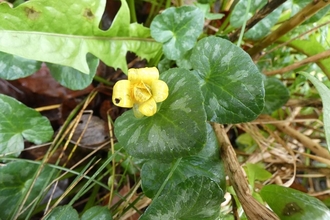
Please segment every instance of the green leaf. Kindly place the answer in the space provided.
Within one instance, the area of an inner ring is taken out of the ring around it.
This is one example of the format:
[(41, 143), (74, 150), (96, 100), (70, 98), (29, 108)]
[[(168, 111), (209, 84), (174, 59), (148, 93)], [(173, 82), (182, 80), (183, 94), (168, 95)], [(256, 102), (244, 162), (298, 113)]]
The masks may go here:
[(268, 34), (273, 26), (277, 23), (278, 19), (279, 19), (282, 12), (282, 7), (278, 7), (277, 9), (272, 12), (260, 21), (244, 34), (244, 37), (254, 40), (258, 40), (262, 38)]
[[(208, 137), (206, 145), (202, 151), (198, 155), (194, 156), (186, 157), (182, 159), (174, 171), (165, 186), (162, 192), (163, 193), (171, 189), (176, 187), (176, 185), (184, 181), (188, 178), (194, 176), (204, 176), (209, 178), (213, 180), (220, 185), (221, 189), (225, 189), (225, 174), (223, 166), (219, 158), (219, 147), (213, 130), (209, 124), (208, 126)], [(142, 188), (145, 195), (151, 198), (155, 196), (162, 185), (170, 173), (172, 169), (173, 164), (169, 163), (161, 163), (155, 160), (151, 160), (145, 163), (144, 162), (141, 172), (142, 184)]]
[(210, 4), (197, 3), (196, 6), (203, 11), (205, 18), (209, 20), (217, 20), (223, 18), (225, 15), (221, 13), (211, 13), (210, 10), (211, 7)]
[(89, 67), (90, 70), (90, 74), (85, 74), (71, 67), (48, 63), (47, 66), (48, 67), (50, 71), (52, 76), (62, 85), (73, 90), (80, 90), (85, 88), (89, 85), (90, 85), (96, 73), (97, 68), (99, 63), (99, 59), (94, 56), (90, 54), (87, 54), (87, 63)]
[(300, 72), (300, 74), (304, 75), (305, 77), (311, 81), (318, 91), (321, 97), (323, 105), (323, 122), (324, 126), (325, 134), (328, 150), (330, 151), (330, 98), (329, 100), (330, 94), (330, 89), (325, 86), (324, 84), (308, 73), (304, 72)]
[(77, 211), (70, 205), (65, 205), (63, 206), (58, 206), (44, 219), (47, 220), (56, 220), (65, 219), (74, 220), (78, 220), (80, 219)]
[(81, 220), (93, 220), (97, 219), (112, 220), (112, 217), (110, 211), (106, 207), (102, 206), (95, 206), (90, 208), (82, 215)]
[(272, 176), (272, 174), (267, 171), (263, 166), (263, 164), (255, 164), (247, 163), (244, 168), (245, 168), (246, 173), (248, 177), (249, 183), (252, 187), (253, 190), (254, 188), (254, 184), (256, 180), (264, 181), (270, 179)]
[(220, 205), (223, 200), (223, 192), (214, 181), (206, 177), (193, 176), (187, 179), (170, 190), (166, 194), (162, 195), (152, 202), (145, 212), (140, 218), (140, 220), (183, 219), (214, 220), (219, 216), (220, 209)]
[(2, 78), (8, 80), (13, 80), (26, 77), (32, 74), (38, 70), (39, 70), (41, 66), (41, 62), (40, 62), (33, 60), (26, 59), (21, 57), (6, 53), (0, 52), (0, 78)]
[(276, 185), (268, 185), (263, 187), (260, 193), (262, 197), (268, 204), (274, 212), (278, 215), (281, 220), (300, 220), (323, 219), (330, 219), (330, 212), (328, 208), (319, 200), (306, 194), (296, 190)]
[(87, 53), (90, 53), (102, 60), (104, 63), (115, 68), (120, 68), (127, 73), (126, 55), (127, 51), (131, 51), (148, 60), (156, 55), (161, 48), (161, 44), (158, 43), (149, 38), (149, 29), (137, 24), (129, 24), (130, 20), (129, 9), (125, 0), (121, 0), (122, 4), (109, 30), (105, 31), (99, 29), (100, 21), (104, 11), (106, 0), (97, 1), (89, 0), (82, 1), (68, 0), (64, 3), (60, 1), (36, 0), (32, 0), (11, 9), (7, 4), (0, 4), (0, 16), (3, 20), (0, 25), (0, 51), (20, 56), (25, 58), (58, 64), (72, 67), (88, 75), (91, 71), (88, 66), (86, 59)]
[(6, 154), (10, 153), (11, 155), (18, 156), (24, 148), (24, 142), (23, 137), (27, 140), (36, 144), (40, 144), (50, 140), (53, 134), (53, 131), (49, 121), (38, 112), (33, 109), (27, 107), (13, 98), (0, 94), (0, 154)]
[[(14, 161), (0, 167), (0, 214), (1, 218), (6, 219), (12, 219), (15, 210), (21, 203), (29, 188), (33, 181), (34, 176), (37, 171), (39, 165), (30, 163), (26, 161)], [(42, 192), (45, 182), (51, 174), (52, 169), (46, 165), (38, 177), (32, 189), (24, 206), (31, 205), (32, 201), (39, 196)], [(25, 216), (27, 212), (19, 216), (21, 217)]]
[(270, 114), (274, 111), (281, 107), (289, 100), (290, 96), (290, 95), (289, 91), (279, 79), (272, 77), (268, 77), (270, 78), (265, 78), (264, 82), (265, 86), (265, 106), (262, 113), (265, 114)]
[(220, 123), (239, 123), (253, 120), (262, 112), (264, 105), (264, 88), (261, 74), (251, 59), (249, 55), (240, 48), (228, 41), (217, 37), (208, 37), (199, 41), (193, 50), (191, 61), (193, 67), (197, 72), (200, 78), (201, 87), (205, 100), (205, 106), (208, 120)]
[(230, 23), (232, 27), (238, 28), (242, 26), (245, 20), (249, 20), (256, 12), (258, 10), (262, 8), (267, 2), (267, 0), (255, 1), (250, 1), (251, 5), (250, 5), (247, 17), (246, 16), (246, 11), (249, 1), (244, 0), (240, 0), (235, 6), (232, 12), (232, 14), (230, 18)]
[[(303, 40), (299, 39), (293, 41), (288, 44), (288, 46), (293, 48), (304, 54), (308, 56), (312, 56), (320, 53), (326, 50), (326, 49), (319, 41), (316, 35), (310, 35), (307, 40), (301, 39)], [(329, 79), (330, 77), (330, 58), (326, 58), (318, 61), (316, 63), (328, 77)], [(276, 42), (281, 43), (283, 43), (288, 41), (292, 38), (289, 36), (290, 37), (284, 36), (286, 37), (282, 37)]]
[(193, 6), (183, 6), (179, 8), (174, 8), (172, 7), (165, 10), (161, 14), (156, 16), (152, 22), (150, 27), (151, 31), (151, 36), (158, 42), (163, 43), (163, 51), (165, 55), (168, 59), (176, 60), (183, 56), (187, 51), (193, 48), (200, 34), (202, 33), (204, 24), (204, 16), (203, 12), (199, 9)]
[(115, 121), (114, 131), (119, 143), (123, 146), (128, 153), (133, 156), (139, 158), (154, 159), (166, 161), (171, 161), (177, 158), (193, 155), (197, 153), (204, 147), (207, 135), (206, 130), (206, 117), (203, 105), (203, 99), (199, 88), (198, 81), (192, 72), (185, 69), (175, 68), (177, 69), (171, 69), (161, 74), (160, 78), (168, 84), (169, 90), (169, 96), (160, 106), (159, 111), (153, 116), (140, 119), (135, 118), (132, 110), (126, 112)]

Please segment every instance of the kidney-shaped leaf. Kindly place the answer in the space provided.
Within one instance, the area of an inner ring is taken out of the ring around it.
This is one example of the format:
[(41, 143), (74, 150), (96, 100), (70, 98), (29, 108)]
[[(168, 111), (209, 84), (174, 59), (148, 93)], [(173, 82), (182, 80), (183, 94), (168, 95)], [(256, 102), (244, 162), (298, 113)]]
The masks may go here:
[(165, 10), (161, 14), (156, 16), (150, 26), (151, 32), (151, 36), (157, 41), (163, 43), (163, 51), (165, 55), (168, 59), (176, 60), (183, 56), (185, 52), (191, 49), (195, 44), (197, 39), (203, 30), (204, 20), (204, 14), (199, 8), (192, 6), (183, 6), (179, 8), (174, 8), (172, 7)]
[(142, 220), (169, 219), (187, 219), (212, 220), (217, 219), (220, 209), (220, 205), (223, 200), (223, 192), (218, 185), (212, 179), (205, 177), (195, 176), (189, 178), (172, 189), (163, 195), (154, 200), (140, 219)]
[(51, 139), (53, 132), (50, 122), (38, 112), (33, 109), (27, 107), (13, 98), (0, 94), (0, 154), (14, 153), (11, 155), (19, 155), (24, 148), (24, 142), (23, 137), (27, 140), (36, 144), (40, 144), (47, 141)]
[(330, 211), (322, 202), (317, 199), (299, 191), (293, 189), (280, 186), (276, 185), (268, 185), (263, 187), (260, 193), (261, 197), (265, 200), (274, 212), (279, 216), (281, 220), (300, 220), (323, 219), (330, 219)]
[[(14, 161), (0, 167), (0, 204), (1, 208), (0, 211), (0, 215), (2, 219), (12, 219), (16, 208), (21, 205), (22, 200), (28, 192), (30, 185), (33, 181), (34, 175), (38, 169), (38, 165), (34, 164), (24, 161)], [(52, 168), (46, 165), (38, 177), (32, 189), (24, 206), (31, 205), (31, 202), (37, 198), (42, 192), (43, 187), (46, 182), (49, 178), (52, 172)], [(28, 213), (26, 212), (19, 217), (22, 217)]]
[(264, 82), (265, 86), (265, 106), (262, 113), (266, 114), (270, 114), (282, 106), (287, 102), (290, 97), (290, 94), (288, 90), (284, 85), (279, 79), (272, 77), (268, 77), (270, 78), (265, 78)]
[(172, 69), (161, 74), (160, 78), (168, 84), (169, 90), (169, 96), (161, 105), (159, 111), (153, 116), (140, 119), (135, 118), (132, 110), (126, 112), (115, 121), (115, 134), (120, 144), (126, 149), (128, 153), (135, 157), (170, 161), (176, 158), (193, 155), (199, 152), (205, 146), (206, 136), (206, 117), (203, 105), (203, 99), (201, 94), (196, 76), (191, 72), (185, 69), (176, 68), (178, 69)]
[(205, 100), (205, 106), (208, 120), (220, 123), (237, 123), (250, 121), (255, 119), (261, 112), (264, 106), (264, 88), (262, 76), (248, 54), (238, 47), (226, 40), (215, 37), (207, 37), (198, 42), (194, 49), (191, 58), (191, 62), (201, 79), (201, 87)]
[(173, 172), (172, 167), (174, 163), (162, 163), (155, 160), (151, 160), (143, 164), (141, 173), (142, 183), (142, 188), (145, 195), (151, 198), (155, 196), (162, 185), (171, 172), (171, 175), (162, 192), (163, 193), (174, 187), (178, 184), (184, 181), (188, 178), (192, 176), (205, 176), (210, 178), (220, 185), (221, 189), (225, 189), (225, 175), (223, 166), (219, 158), (219, 148), (218, 143), (213, 130), (209, 124), (208, 127), (208, 136), (206, 145), (203, 150), (198, 153), (198, 155), (183, 158)]
[(141, 25), (134, 24), (130, 24), (130, 18), (128, 4), (123, 0), (121, 7), (112, 23), (112, 26), (106, 31), (99, 29), (100, 22), (104, 11), (106, 0), (97, 1), (91, 0), (77, 1), (73, 0), (59, 1), (37, 0), (31, 0), (20, 5), (14, 8), (10, 8), (8, 4), (0, 4), (0, 16), (3, 22), (0, 23), (0, 51), (20, 56), (25, 58), (58, 64), (75, 68), (84, 73), (89, 74), (90, 70), (86, 61), (86, 54), (90, 53), (102, 60), (106, 64), (115, 68), (120, 68), (127, 73), (126, 52), (131, 51), (144, 58), (149, 59), (155, 56), (161, 48), (161, 44), (151, 40), (146, 40), (150, 34), (149, 30)]
[(321, 97), (323, 104), (323, 121), (326, 139), (328, 149), (330, 152), (330, 98), (329, 100), (330, 94), (330, 89), (328, 88), (321, 82), (311, 75), (307, 73), (303, 72), (301, 72), (299, 73), (305, 76), (305, 77), (311, 81), (318, 91)]

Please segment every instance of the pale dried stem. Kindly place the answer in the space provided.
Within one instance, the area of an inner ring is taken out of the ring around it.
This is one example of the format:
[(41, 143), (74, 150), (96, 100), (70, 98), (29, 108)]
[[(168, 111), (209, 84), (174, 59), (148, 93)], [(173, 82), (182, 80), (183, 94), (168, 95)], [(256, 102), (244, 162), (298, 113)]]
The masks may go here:
[(256, 219), (261, 220), (265, 220), (280, 219), (274, 213), (256, 200), (253, 197), (248, 184), (241, 167), (237, 159), (236, 154), (230, 142), (223, 126), (216, 123), (212, 123), (212, 126), (216, 134), (220, 147), (220, 156), (224, 164), (229, 179), (232, 184), (238, 198), (243, 208), (248, 219), (254, 220)]

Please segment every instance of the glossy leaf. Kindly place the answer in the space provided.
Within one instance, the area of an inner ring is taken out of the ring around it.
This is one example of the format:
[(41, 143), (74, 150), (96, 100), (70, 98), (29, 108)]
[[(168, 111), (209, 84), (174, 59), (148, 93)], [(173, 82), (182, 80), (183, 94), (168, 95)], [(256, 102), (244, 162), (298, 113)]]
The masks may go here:
[(244, 22), (244, 21), (249, 19), (255, 14), (257, 10), (261, 9), (267, 2), (267, 0), (254, 1), (250, 1), (251, 5), (250, 4), (248, 14), (246, 17), (246, 11), (249, 1), (244, 0), (240, 0), (235, 6), (233, 10), (232, 14), (230, 18), (230, 22), (231, 26), (238, 28), (242, 26)]
[(2, 78), (8, 80), (12, 80), (26, 77), (32, 74), (38, 70), (41, 66), (41, 62), (40, 62), (33, 60), (26, 59), (21, 57), (6, 53), (0, 52), (0, 78)]
[(50, 71), (52, 76), (62, 85), (73, 90), (80, 90), (85, 88), (92, 83), (93, 77), (95, 76), (99, 61), (96, 57), (90, 54), (87, 54), (87, 63), (90, 70), (90, 74), (85, 74), (74, 68), (66, 66), (60, 66), (62, 65), (48, 63), (47, 66), (48, 67)]
[(193, 176), (187, 179), (170, 190), (166, 194), (162, 195), (152, 202), (145, 212), (140, 218), (140, 220), (175, 219), (189, 219), (212, 220), (217, 219), (220, 209), (220, 205), (223, 200), (223, 192), (218, 185), (212, 180), (206, 177)]
[(95, 206), (90, 208), (82, 215), (81, 220), (93, 220), (97, 219), (112, 220), (112, 217), (109, 210), (110, 209), (106, 209), (108, 208), (104, 206)]
[(262, 76), (248, 54), (227, 40), (215, 37), (207, 37), (198, 42), (193, 51), (191, 58), (191, 62), (194, 68), (197, 72), (200, 78), (201, 89), (205, 99), (205, 107), (207, 114), (207, 119), (214, 122), (223, 123), (237, 123), (250, 121), (255, 119), (261, 112), (264, 106), (264, 88)]
[(99, 29), (99, 25), (105, 6), (106, 0), (97, 1), (89, 0), (80, 1), (68, 0), (64, 3), (60, 1), (32, 0), (11, 9), (7, 4), (0, 4), (0, 16), (3, 20), (0, 25), (0, 51), (20, 56), (25, 58), (58, 64), (72, 67), (88, 75), (91, 71), (88, 66), (86, 59), (86, 55), (90, 53), (102, 60), (106, 64), (115, 68), (120, 68), (127, 73), (126, 55), (127, 51), (131, 51), (148, 60), (156, 55), (161, 48), (160, 44), (149, 39), (149, 29), (137, 24), (130, 24), (129, 8), (124, 0), (109, 30), (105, 31)]
[(138, 119), (135, 117), (132, 110), (126, 112), (115, 121), (115, 134), (119, 142), (129, 154), (135, 157), (170, 161), (177, 158), (193, 155), (197, 153), (204, 147), (206, 139), (206, 117), (203, 105), (203, 100), (202, 95), (199, 89), (198, 81), (192, 72), (185, 69), (178, 68), (167, 71), (160, 75), (160, 79), (166, 82), (169, 88), (169, 95), (167, 99), (159, 105), (159, 109), (157, 113), (150, 117), (145, 117)]
[(244, 37), (249, 38), (247, 39), (257, 40), (262, 38), (268, 34), (273, 26), (277, 23), (278, 19), (279, 19), (282, 12), (282, 7), (278, 7), (280, 8), (277, 8), (272, 12), (260, 21), (244, 34)]
[[(176, 187), (176, 185), (184, 181), (188, 178), (194, 176), (204, 176), (212, 179), (219, 184), (222, 189), (225, 189), (225, 174), (223, 166), (219, 158), (219, 147), (214, 132), (210, 125), (208, 125), (208, 137), (206, 145), (202, 151), (198, 155), (194, 156), (186, 157), (182, 159), (174, 171), (168, 181), (162, 193), (164, 193), (169, 190)], [(155, 160), (151, 160), (143, 164), (141, 173), (142, 181), (142, 188), (145, 195), (151, 198), (155, 196), (167, 177), (170, 173), (172, 168), (173, 163), (161, 163)]]
[(44, 219), (46, 220), (50, 220), (65, 219), (76, 220), (80, 220), (78, 213), (71, 205), (66, 205), (62, 206), (58, 206)]
[(272, 78), (265, 78), (264, 82), (265, 86), (265, 106), (263, 110), (263, 114), (270, 114), (282, 106), (289, 100), (290, 96), (290, 94), (288, 90), (280, 80), (276, 78), (270, 77)]
[(268, 204), (274, 212), (278, 215), (281, 220), (299, 220), (322, 219), (330, 219), (330, 212), (328, 208), (319, 200), (304, 193), (290, 188), (286, 188), (281, 186), (275, 185), (268, 185), (263, 187), (260, 193), (262, 197)]
[[(1, 208), (0, 211), (0, 215), (2, 219), (12, 219), (14, 214), (14, 210), (21, 204), (22, 200), (28, 191), (31, 183), (33, 182), (33, 178), (38, 169), (38, 165), (34, 164), (24, 161), (14, 161), (0, 167), (0, 204)], [(45, 166), (36, 181), (32, 189), (24, 206), (31, 205), (32, 201), (42, 193), (43, 187), (46, 181), (51, 173), (52, 169), (47, 166)], [(25, 213), (19, 217), (25, 216), (28, 212), (23, 212)]]
[(329, 100), (330, 94), (330, 89), (324, 85), (324, 84), (308, 73), (302, 72), (299, 73), (305, 76), (305, 77), (311, 81), (318, 91), (321, 97), (323, 105), (323, 120), (324, 128), (326, 139), (328, 149), (330, 152), (330, 98)]
[(183, 56), (187, 51), (194, 47), (198, 37), (202, 33), (204, 24), (204, 16), (203, 12), (199, 9), (193, 6), (181, 6), (183, 7), (175, 8), (172, 7), (165, 10), (159, 15), (156, 16), (150, 26), (151, 32), (151, 36), (158, 42), (163, 43), (163, 51), (165, 55), (169, 59), (176, 60)]
[(53, 134), (53, 131), (50, 123), (46, 117), (41, 116), (41, 114), (33, 109), (27, 107), (13, 98), (0, 94), (0, 154), (6, 154), (10, 153), (12, 155), (18, 156), (24, 148), (24, 142), (23, 137), (27, 140), (36, 144), (40, 144), (50, 140)]

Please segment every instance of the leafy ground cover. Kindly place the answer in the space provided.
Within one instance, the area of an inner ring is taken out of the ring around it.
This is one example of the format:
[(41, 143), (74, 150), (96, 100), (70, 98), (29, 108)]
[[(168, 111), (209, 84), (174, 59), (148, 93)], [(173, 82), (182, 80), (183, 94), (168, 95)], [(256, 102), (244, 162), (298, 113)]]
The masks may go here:
[(102, 0), (64, 1), (31, 0), (27, 1), (1, 1), (0, 6), (0, 84), (0, 219), (307, 219), (329, 219), (330, 113), (330, 49), (329, 17), (330, 1), (284, 1), (218, 1), (210, 0), (188, 1), (108, 1)]

